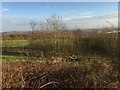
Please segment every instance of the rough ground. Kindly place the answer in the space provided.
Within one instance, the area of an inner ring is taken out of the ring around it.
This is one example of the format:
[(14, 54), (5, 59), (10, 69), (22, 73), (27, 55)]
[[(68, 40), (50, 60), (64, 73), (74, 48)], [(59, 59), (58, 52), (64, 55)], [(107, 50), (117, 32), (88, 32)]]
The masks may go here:
[(3, 62), (2, 69), (3, 74), (2, 75), (2, 87), (5, 88), (45, 88), (85, 88), (120, 88), (120, 84), (118, 79), (119, 79), (117, 70), (113, 68), (113, 67), (110, 61), (108, 60), (104, 60), (98, 59), (98, 60), (78, 62), (73, 62), (55, 61), (56, 60), (50, 61), (30, 61), (32, 62), (24, 61), (17, 61), (13, 62), (7, 61)]

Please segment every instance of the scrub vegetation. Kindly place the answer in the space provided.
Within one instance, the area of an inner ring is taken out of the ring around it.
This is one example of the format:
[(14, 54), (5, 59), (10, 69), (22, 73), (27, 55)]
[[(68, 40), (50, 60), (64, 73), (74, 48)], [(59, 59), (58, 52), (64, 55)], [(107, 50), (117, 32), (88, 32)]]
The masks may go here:
[(2, 48), (2, 61), (3, 65), (2, 76), (2, 83), (3, 88), (120, 88), (120, 76), (119, 72), (120, 64), (120, 36), (119, 29), (115, 29), (112, 25), (112, 30), (108, 28), (102, 28), (100, 33), (99, 34), (97, 29), (92, 29), (92, 30), (88, 32), (84, 32), (80, 29), (79, 28), (74, 30), (68, 30), (66, 26), (63, 22), (61, 17), (58, 17), (54, 15), (52, 15), (47, 19), (45, 23), (38, 23), (33, 20), (31, 21), (30, 22), (31, 29), (32, 31), (20, 33), (19, 32), (15, 33), (14, 32), (10, 33), (3, 33)]

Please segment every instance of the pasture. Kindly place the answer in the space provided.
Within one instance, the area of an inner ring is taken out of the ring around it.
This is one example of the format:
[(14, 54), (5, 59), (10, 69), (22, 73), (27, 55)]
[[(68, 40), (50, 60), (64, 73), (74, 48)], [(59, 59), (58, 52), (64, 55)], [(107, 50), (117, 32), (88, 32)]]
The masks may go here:
[(28, 41), (26, 40), (2, 40), (2, 47), (26, 47), (24, 46), (28, 45)]

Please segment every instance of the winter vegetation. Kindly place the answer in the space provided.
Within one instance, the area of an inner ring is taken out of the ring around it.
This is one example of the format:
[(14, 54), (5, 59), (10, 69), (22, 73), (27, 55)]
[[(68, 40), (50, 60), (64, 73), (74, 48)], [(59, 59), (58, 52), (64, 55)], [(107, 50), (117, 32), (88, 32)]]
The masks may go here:
[(38, 23), (34, 21), (30, 21), (31, 30), (33, 30), (29, 32), (19, 33), (11, 33), (9, 34), (3, 33), (2, 48), (2, 56), (3, 65), (2, 84), (3, 88), (120, 88), (120, 81), (119, 83), (120, 75), (118, 71), (120, 67), (120, 61), (119, 63), (120, 55), (120, 41), (120, 34), (119, 32), (115, 33), (107, 33), (108, 29), (104, 28), (103, 28), (101, 33), (99, 33), (94, 29), (90, 32), (84, 32), (80, 29), (79, 28), (75, 30), (68, 30), (65, 25), (62, 21), (62, 18), (52, 15), (47, 19), (45, 23), (39, 24)]
[(0, 57), (1, 58), (0, 63), (0, 70), (2, 71), (0, 74), (0, 81), (2, 82), (2, 86), (3, 90), (10, 89), (30, 89), (34, 90), (38, 89), (55, 88), (55, 90), (61, 90), (64, 88), (68, 90), (72, 88), (82, 89), (86, 88), (101, 89), (99, 90), (106, 89), (111, 89), (109, 90), (115, 89), (119, 90), (120, 86), (120, 75), (119, 71), (120, 65), (120, 29), (118, 23), (118, 3), (116, 2), (71, 2), (18, 2), (3, 2), (0, 9), (2, 20), (2, 30), (3, 30), (0, 34), (1, 49), (2, 51)]

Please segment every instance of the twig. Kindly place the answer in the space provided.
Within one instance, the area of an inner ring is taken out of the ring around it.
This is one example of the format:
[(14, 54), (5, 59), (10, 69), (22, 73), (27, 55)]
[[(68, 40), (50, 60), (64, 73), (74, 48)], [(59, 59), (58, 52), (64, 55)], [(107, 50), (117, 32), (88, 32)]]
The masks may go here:
[(40, 88), (43, 88), (47, 86), (47, 85), (54, 84), (59, 84), (59, 82), (54, 82), (56, 81), (52, 82), (49, 82), (41, 86)]

